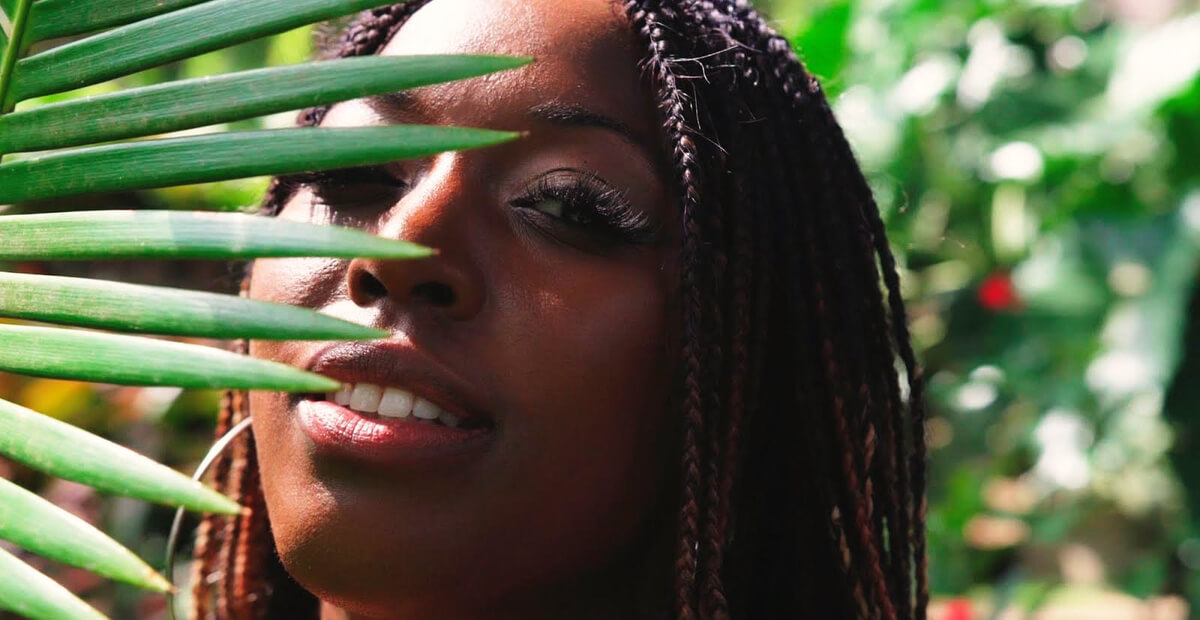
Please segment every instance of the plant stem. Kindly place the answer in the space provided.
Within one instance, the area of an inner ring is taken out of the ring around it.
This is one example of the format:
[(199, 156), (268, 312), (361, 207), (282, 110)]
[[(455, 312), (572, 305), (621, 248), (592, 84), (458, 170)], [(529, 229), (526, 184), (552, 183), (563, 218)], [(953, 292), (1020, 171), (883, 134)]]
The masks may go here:
[(13, 28), (0, 65), (0, 114), (10, 113), (15, 105), (8, 102), (8, 97), (15, 70), (17, 60), (25, 52), (25, 32), (33, 0), (18, 0), (13, 21)]

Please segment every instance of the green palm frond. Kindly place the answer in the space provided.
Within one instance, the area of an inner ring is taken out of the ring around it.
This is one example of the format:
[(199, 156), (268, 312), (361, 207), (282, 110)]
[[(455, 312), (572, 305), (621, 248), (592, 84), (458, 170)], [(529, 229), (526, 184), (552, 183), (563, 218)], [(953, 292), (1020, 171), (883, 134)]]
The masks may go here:
[(0, 547), (0, 573), (4, 578), (0, 580), (0, 600), (4, 608), (29, 618), (52, 620), (105, 620), (105, 616), (86, 604), (50, 578), (36, 570)]
[[(307, 128), (171, 137), (164, 134), (462, 79), (519, 67), (528, 59), (487, 56), (372, 57), (325, 61), (165, 83), (16, 109), (17, 104), (52, 94), (57, 100), (70, 91), (265, 36), (391, 3), (373, 0), (0, 0), (0, 205), (174, 185), (368, 165), (498, 144), (516, 137), (514, 133), (472, 128), (408, 126), (338, 129)], [(140, 385), (315, 391), (336, 390), (337, 382), (290, 367), (205, 347), (93, 330), (225, 339), (372, 339), (387, 334), (307, 310), (222, 295), (53, 276), (0, 272), (0, 317), (64, 326), (0, 325), (0, 370), (30, 375)], [(78, 212), (0, 217), (0, 261), (139, 258), (241, 260), (266, 257), (421, 258), (431, 250), (350, 230), (234, 214), (171, 212), (93, 211), (81, 197)], [(102, 491), (199, 511), (237, 513), (238, 505), (188, 477), (90, 433), (0, 399), (0, 454), (47, 474), (84, 483)], [(166, 591), (169, 582), (130, 552), (81, 521), (11, 483), (0, 481), (0, 537), (25, 550), (151, 590)], [(33, 618), (104, 617), (16, 557), (0, 550), (0, 607)], [(67, 43), (46, 48), (47, 41), (73, 38)]]
[(59, 509), (48, 501), (0, 477), (0, 536), (27, 550), (57, 561), (85, 568), (98, 574), (154, 591), (165, 592), (171, 589), (170, 584), (134, 554), (83, 520)]

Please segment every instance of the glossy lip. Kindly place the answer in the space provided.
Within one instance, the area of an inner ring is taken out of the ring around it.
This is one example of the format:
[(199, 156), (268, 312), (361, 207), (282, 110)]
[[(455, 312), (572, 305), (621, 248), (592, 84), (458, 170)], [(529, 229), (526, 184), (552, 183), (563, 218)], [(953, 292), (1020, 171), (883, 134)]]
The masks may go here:
[(410, 418), (387, 418), (365, 415), (327, 400), (325, 395), (294, 396), (294, 406), (300, 426), (319, 454), (380, 464), (406, 466), (443, 466), (486, 450), (495, 434), (495, 420), (476, 401), (468, 384), (405, 341), (388, 340), (365, 343), (346, 343), (334, 345), (319, 351), (307, 365), (307, 369), (347, 383), (366, 383), (402, 388), (454, 415), (480, 423), (481, 427), (468, 429), (450, 427)]

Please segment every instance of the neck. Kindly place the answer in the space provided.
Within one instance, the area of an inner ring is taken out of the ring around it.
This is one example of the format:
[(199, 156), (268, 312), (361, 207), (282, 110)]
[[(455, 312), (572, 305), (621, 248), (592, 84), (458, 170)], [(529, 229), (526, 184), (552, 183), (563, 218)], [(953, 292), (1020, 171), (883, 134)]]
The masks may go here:
[(670, 565), (663, 560), (670, 555), (666, 539), (644, 546), (635, 545), (631, 553), (602, 570), (575, 577), (570, 580), (546, 584), (533, 590), (497, 600), (470, 600), (464, 596), (445, 596), (406, 603), (398, 601), (385, 612), (373, 613), (347, 609), (323, 600), (320, 607), (320, 620), (410, 620), (430, 618), (442, 618), (456, 620), (558, 620), (562, 618), (581, 620), (623, 620), (664, 617), (664, 601), (662, 594), (669, 591), (671, 574), (657, 568)]
[(322, 600), (319, 620), (410, 620), (430, 618), (441, 618), (457, 620), (557, 620), (563, 618), (583, 620), (606, 620), (644, 618), (646, 610), (639, 608), (639, 596), (631, 579), (625, 579), (623, 584), (607, 580), (594, 582), (587, 587), (560, 585), (542, 589), (537, 593), (500, 601), (479, 602), (463, 600), (463, 597), (443, 597), (437, 601), (423, 601), (414, 605), (398, 606), (383, 614), (361, 614)]

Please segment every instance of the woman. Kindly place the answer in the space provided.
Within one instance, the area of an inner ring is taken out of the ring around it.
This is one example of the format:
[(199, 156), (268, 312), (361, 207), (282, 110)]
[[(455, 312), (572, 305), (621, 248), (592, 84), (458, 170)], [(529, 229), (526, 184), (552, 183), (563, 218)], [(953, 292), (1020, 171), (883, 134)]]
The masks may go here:
[(922, 383), (908, 339), (895, 265), (871, 194), (817, 84), (778, 35), (742, 0), (416, 0), (365, 14), (348, 28), (335, 55), (481, 53), (532, 56), (537, 62), (516, 71), (305, 112), (303, 125), (352, 126), (405, 122), (522, 130), (526, 136), (503, 146), (372, 168), (280, 179), (272, 187), (266, 209), (280, 217), (350, 226), (439, 248), (437, 257), (416, 261), (259, 260), (245, 286), (252, 297), (298, 304), (393, 332), (384, 342), (353, 344), (253, 342), (250, 353), (328, 374), (346, 384), (338, 395), (230, 394), (221, 417), (221, 432), (253, 413), (253, 433), (216, 467), (216, 483), (251, 509), (241, 519), (208, 518), (198, 535), (196, 615), (223, 618), (916, 618), (924, 616)]

